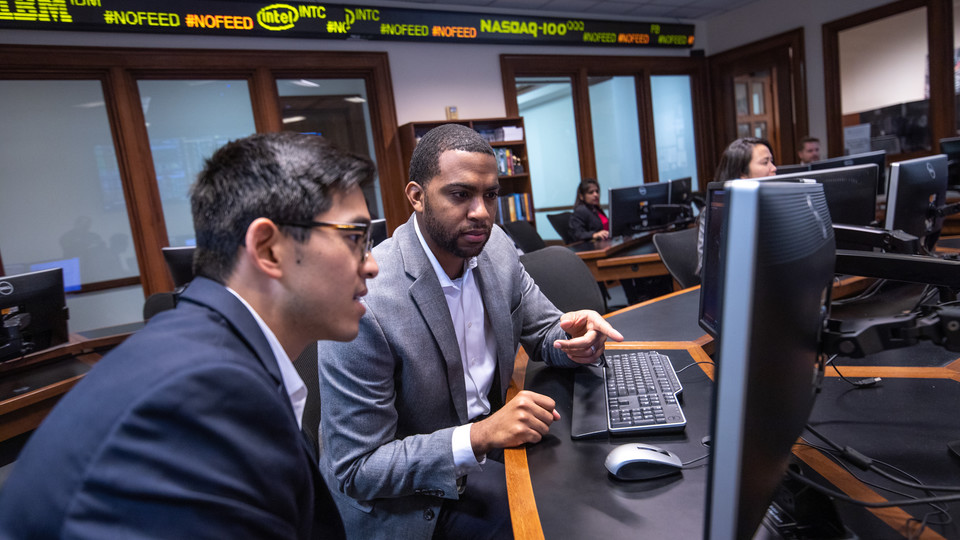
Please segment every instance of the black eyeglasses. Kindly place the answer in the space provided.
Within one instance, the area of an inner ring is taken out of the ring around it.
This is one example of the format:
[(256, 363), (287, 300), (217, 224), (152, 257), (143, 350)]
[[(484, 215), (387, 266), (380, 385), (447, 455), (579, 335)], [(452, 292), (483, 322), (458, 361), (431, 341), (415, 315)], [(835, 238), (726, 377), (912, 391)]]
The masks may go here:
[(348, 236), (353, 237), (352, 241), (355, 248), (362, 248), (361, 255), (361, 261), (365, 260), (371, 251), (373, 246), (373, 237), (371, 233), (371, 227), (369, 223), (346, 223), (319, 221), (311, 221), (307, 222), (288, 222), (278, 223), (278, 225), (302, 228), (333, 228), (338, 230), (356, 232)]

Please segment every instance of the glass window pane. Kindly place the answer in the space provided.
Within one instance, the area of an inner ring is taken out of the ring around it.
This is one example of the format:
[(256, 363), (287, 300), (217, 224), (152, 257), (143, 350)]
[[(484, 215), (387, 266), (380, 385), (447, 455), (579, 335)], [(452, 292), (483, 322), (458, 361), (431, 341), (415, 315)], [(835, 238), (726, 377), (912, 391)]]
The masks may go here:
[[(0, 81), (0, 164), (0, 246), (5, 274), (17, 274), (52, 263), (65, 267), (67, 285), (89, 284), (140, 275), (100, 81), (38, 81)], [(142, 288), (133, 286), (136, 291), (134, 304), (125, 306), (98, 304), (91, 311), (111, 311), (125, 322), (139, 320), (143, 302)], [(69, 330), (73, 332), (90, 327), (84, 313), (70, 313)]]
[(735, 90), (736, 112), (737, 116), (745, 116), (750, 114), (748, 104), (747, 91), (747, 87), (746, 83), (735, 83)]
[(673, 75), (669, 76), (651, 76), (651, 86), (657, 158), (657, 165), (660, 181), (666, 181), (678, 178), (691, 177), (694, 191), (699, 190), (698, 184), (697, 165), (694, 131), (691, 80), (688, 75)]
[(737, 126), (737, 137), (740, 138), (751, 137), (750, 128), (750, 123), (738, 123)]
[(170, 246), (195, 245), (195, 238), (189, 200), (189, 188), (202, 168), (204, 160), (218, 148), (231, 140), (247, 136), (256, 132), (247, 83), (242, 80), (142, 80), (138, 82)]
[(755, 122), (754, 125), (754, 130), (753, 137), (764, 139), (767, 139), (767, 122)]
[[(636, 90), (634, 77), (590, 77), (588, 81), (594, 148), (599, 183), (601, 187), (601, 203), (605, 205), (609, 188), (639, 185), (643, 183), (642, 164)], [(570, 193), (575, 196), (575, 190)]]
[(751, 95), (753, 107), (753, 115), (761, 115), (765, 114), (764, 91), (764, 85), (760, 82), (754, 82), (752, 85), (752, 90)]
[(569, 77), (518, 77), (516, 81), (519, 113), (524, 119), (529, 165), (536, 215), (537, 230), (545, 240), (560, 239), (544, 214), (557, 210), (544, 210), (553, 207), (571, 207), (576, 199), (576, 188), (581, 180), (572, 95), (572, 87)]
[[(284, 130), (321, 135), (342, 149), (369, 157), (376, 162), (365, 83), (363, 79), (289, 79), (277, 81)], [(384, 217), (379, 182), (373, 184), (367, 187), (366, 198), (373, 218)]]

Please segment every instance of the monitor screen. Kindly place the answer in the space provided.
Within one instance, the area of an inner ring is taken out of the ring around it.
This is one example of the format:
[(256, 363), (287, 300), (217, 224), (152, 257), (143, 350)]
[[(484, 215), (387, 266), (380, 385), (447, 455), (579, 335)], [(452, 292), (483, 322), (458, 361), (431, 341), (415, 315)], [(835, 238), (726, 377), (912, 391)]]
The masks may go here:
[(670, 204), (692, 204), (692, 177), (684, 177), (671, 180), (668, 183), (670, 187), (669, 200)]
[(27, 273), (0, 277), (0, 361), (7, 361), (18, 358), (24, 355), (67, 342), (68, 338), (67, 322), (68, 312), (65, 299), (63, 272), (60, 267)]
[(666, 182), (651, 183), (634, 186), (609, 189), (610, 229), (611, 236), (616, 237), (651, 230), (666, 228), (672, 221), (667, 212), (660, 212), (660, 208), (665, 208), (670, 202), (670, 184)]
[(829, 298), (834, 271), (835, 247), (831, 222), (821, 184), (738, 180), (726, 183), (725, 229), (722, 233), (720, 262), (723, 268), (719, 299), (723, 317), (717, 347), (717, 370), (712, 423), (705, 526), (705, 537), (715, 539), (751, 539), (761, 523), (789, 464), (792, 446), (803, 430), (812, 409), (824, 366), (819, 349), (820, 335), (828, 314)]
[(809, 171), (775, 176), (769, 179), (781, 181), (812, 180), (824, 185), (824, 193), (833, 223), (850, 225), (867, 226), (876, 221), (876, 195), (879, 171), (875, 163), (845, 167)]
[(723, 233), (726, 196), (723, 182), (716, 182), (708, 184), (706, 196), (706, 206), (705, 211), (700, 218), (705, 220), (701, 260), (701, 281), (699, 315), (699, 325), (713, 337), (719, 336), (719, 301), (721, 276), (722, 268), (719, 263), (720, 259), (721, 240)]
[(810, 170), (810, 164), (789, 164), (787, 165), (778, 165), (775, 175), (783, 175), (806, 171)]
[(382, 218), (372, 220), (370, 224), (371, 230), (371, 234), (373, 237), (373, 245), (375, 246), (387, 239), (388, 235), (386, 220)]
[(946, 155), (948, 160), (948, 186), (952, 187), (956, 187), (960, 186), (960, 137), (947, 138), (940, 139), (939, 144), (941, 153)]
[(878, 173), (877, 194), (883, 194), (887, 181), (886, 150), (878, 150), (864, 153), (832, 158), (811, 163), (810, 168), (812, 171), (842, 167), (847, 167), (855, 165), (874, 164), (878, 166)]
[(166, 247), (162, 248), (162, 252), (174, 282), (174, 286), (178, 288), (183, 286), (190, 282), (194, 277), (193, 262), (193, 258), (195, 247), (191, 246), (185, 247)]
[(922, 247), (931, 253), (939, 236), (943, 221), (943, 217), (937, 217), (935, 211), (937, 207), (944, 206), (947, 186), (947, 155), (941, 154), (898, 162), (891, 165), (885, 224), (887, 230), (901, 230), (920, 239)]

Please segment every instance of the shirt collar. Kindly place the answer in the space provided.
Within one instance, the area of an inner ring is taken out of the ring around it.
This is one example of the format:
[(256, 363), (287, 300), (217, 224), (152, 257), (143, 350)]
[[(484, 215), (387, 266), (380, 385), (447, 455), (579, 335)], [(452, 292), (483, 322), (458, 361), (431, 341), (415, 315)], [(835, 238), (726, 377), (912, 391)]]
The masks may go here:
[[(426, 253), (429, 260), (440, 282), (441, 287), (456, 286), (440, 265), (434, 254), (426, 242), (424, 237), (419, 227), (417, 214), (414, 217), (414, 225), (415, 231), (421, 245)], [(475, 255), (467, 260), (464, 275), (476, 267), (478, 263), (478, 259)]]
[(275, 335), (249, 303), (233, 289), (226, 287), (247, 309), (253, 317), (267, 340), (278, 366), (284, 386), (286, 390), (298, 424), (302, 429), (302, 421), (307, 395), (307, 390), (303, 381), (286, 352), (280, 344)]

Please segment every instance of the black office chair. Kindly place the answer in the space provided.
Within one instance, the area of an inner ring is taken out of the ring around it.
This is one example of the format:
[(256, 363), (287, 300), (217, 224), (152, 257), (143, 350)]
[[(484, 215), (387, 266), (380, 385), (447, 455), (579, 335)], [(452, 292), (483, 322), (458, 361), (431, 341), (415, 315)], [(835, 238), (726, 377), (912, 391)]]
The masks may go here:
[(562, 246), (549, 246), (542, 249), (521, 255), (519, 260), (546, 297), (562, 312), (566, 312), (584, 309), (591, 309), (601, 314), (605, 312), (605, 302), (598, 285), (586, 264), (571, 250)]
[(700, 278), (696, 271), (698, 254), (697, 249), (698, 227), (694, 226), (689, 228), (677, 231), (658, 233), (653, 236), (653, 242), (662, 261), (672, 277), (683, 289), (695, 286), (700, 284)]
[(528, 253), (542, 249), (546, 247), (545, 242), (536, 230), (535, 226), (531, 222), (523, 220), (519, 220), (503, 224), (503, 228), (513, 240), (519, 249), (525, 253)]
[(160, 292), (152, 294), (147, 298), (144, 304), (142, 312), (143, 320), (147, 321), (158, 313), (175, 307), (179, 296), (177, 291), (168, 292)]
[(548, 214), (547, 217), (553, 227), (560, 236), (564, 244), (572, 244), (575, 240), (571, 235), (569, 223), (573, 213), (568, 211), (555, 214)]

